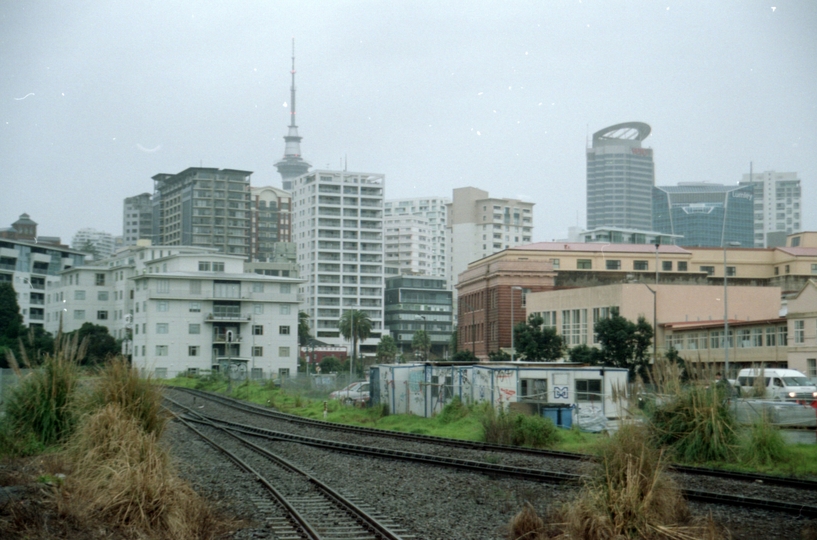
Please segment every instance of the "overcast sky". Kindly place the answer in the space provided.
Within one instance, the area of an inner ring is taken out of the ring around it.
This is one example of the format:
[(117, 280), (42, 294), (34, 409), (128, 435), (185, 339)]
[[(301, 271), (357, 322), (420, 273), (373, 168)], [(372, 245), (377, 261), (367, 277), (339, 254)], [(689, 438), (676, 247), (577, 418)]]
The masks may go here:
[(274, 165), (283, 155), (289, 103), (291, 39), (296, 38), (297, 110), (303, 157), (315, 167), (338, 169), (347, 157), (349, 170), (386, 174), (386, 198), (450, 196), (454, 187), (476, 186), (496, 196), (534, 201), (534, 241), (565, 237), (568, 225), (585, 225), (585, 147), (588, 134), (615, 123), (642, 120), (653, 127), (645, 145), (653, 148), (658, 186), (694, 181), (734, 184), (750, 170), (796, 171), (803, 181), (803, 228), (817, 231), (817, 3), (812, 0), (624, 1), (605, 0), (461, 1), (232, 1), (0, 1), (0, 227), (7, 227), (24, 211), (39, 223), (40, 235), (61, 236), (66, 243), (79, 228), (90, 227), (121, 235), (123, 198), (153, 190), (152, 175), (201, 166), (254, 171), (251, 184), (282, 186)]

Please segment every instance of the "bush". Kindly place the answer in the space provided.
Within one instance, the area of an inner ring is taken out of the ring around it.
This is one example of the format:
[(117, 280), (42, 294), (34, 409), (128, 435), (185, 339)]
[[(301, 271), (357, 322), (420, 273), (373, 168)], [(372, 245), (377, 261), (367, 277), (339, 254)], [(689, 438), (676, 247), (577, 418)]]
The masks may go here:
[(786, 463), (792, 460), (793, 454), (789, 449), (780, 432), (768, 419), (764, 413), (762, 418), (752, 425), (748, 435), (741, 446), (739, 451), (741, 463), (756, 467), (762, 467)]
[(553, 445), (561, 439), (558, 430), (550, 420), (539, 416), (532, 416), (515, 413), (508, 413), (503, 410), (496, 411), (493, 407), (488, 407), (482, 414), (481, 422), (483, 427), (483, 437), (485, 442), (496, 444), (502, 444), (519, 446), (548, 447)]
[(442, 424), (446, 425), (461, 419), (469, 414), (468, 408), (457, 395), (449, 402), (437, 416), (438, 421)]
[(650, 413), (650, 428), (654, 439), (660, 445), (670, 447), (679, 460), (690, 462), (727, 461), (734, 459), (737, 442), (735, 417), (728, 408), (728, 404), (721, 386), (696, 384), (685, 388), (667, 402), (656, 406)]

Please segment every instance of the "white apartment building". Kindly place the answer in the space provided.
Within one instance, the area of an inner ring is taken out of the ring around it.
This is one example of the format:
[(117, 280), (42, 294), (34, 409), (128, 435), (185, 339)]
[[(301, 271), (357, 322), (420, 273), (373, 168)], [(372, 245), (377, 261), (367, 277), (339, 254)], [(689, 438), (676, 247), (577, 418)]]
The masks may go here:
[(299, 289), (302, 309), (309, 314), (314, 337), (331, 345), (347, 346), (338, 329), (338, 321), (343, 311), (353, 308), (365, 312), (372, 319), (372, 337), (360, 346), (362, 352), (373, 352), (383, 329), (383, 292), (384, 288), (383, 209), (384, 175), (341, 171), (315, 170), (293, 180), (292, 200), (293, 204), (292, 224), (293, 240), (297, 247), (297, 261), (302, 282)]
[(125, 198), (123, 204), (123, 231), (122, 240), (124, 246), (136, 245), (138, 239), (149, 239), (154, 240), (152, 235), (153, 231), (153, 216), (152, 197), (150, 193), (145, 192), (139, 195)]
[(247, 373), (256, 378), (289, 375), (297, 370), (298, 279), (244, 273), (242, 257), (219, 254), (214, 248), (151, 246), (146, 243), (119, 252), (116, 257), (96, 264), (72, 268), (62, 272), (60, 281), (49, 286), (46, 295), (46, 330), (56, 332), (62, 322), (63, 331), (74, 331), (87, 322), (105, 326), (115, 338), (124, 340), (123, 351), (132, 354), (133, 365), (158, 377), (173, 376), (181, 372), (230, 369), (240, 377)]
[(401, 216), (384, 218), (385, 236), (385, 262), (386, 266), (394, 269), (394, 273), (412, 275), (431, 275), (431, 245), (432, 247), (431, 232), (426, 218), (418, 216)]
[(398, 261), (401, 272), (404, 266), (410, 266), (414, 272), (415, 266), (418, 272), (427, 275), (444, 278), (447, 282), (447, 289), (451, 289), (449, 251), (450, 241), (448, 228), (447, 205), (451, 203), (451, 199), (443, 197), (428, 197), (424, 198), (394, 199), (384, 201), (384, 217), (394, 226), (387, 225), (387, 236), (389, 236), (388, 229), (397, 227), (398, 221), (389, 221), (388, 218), (412, 217), (425, 219), (427, 231), (427, 253), (418, 248), (415, 252), (417, 258), (411, 260), (410, 265), (405, 265), (405, 251), (401, 249), (394, 250), (394, 242), (387, 241), (385, 249), (387, 265), (390, 261)]
[(113, 235), (103, 231), (99, 231), (92, 228), (82, 228), (73, 237), (71, 243), (72, 249), (93, 254), (95, 260), (99, 260), (107, 258), (113, 254), (115, 245), (115, 240)]
[(485, 191), (472, 187), (453, 189), (453, 201), (447, 204), (448, 232), (451, 239), (450, 246), (450, 280), (452, 285), (456, 285), (459, 274), (465, 271), (469, 263), (508, 248), (531, 243), (533, 232), (533, 203), (512, 199), (493, 198)]
[(754, 190), (754, 247), (773, 247), (784, 246), (787, 235), (802, 231), (801, 184), (796, 172), (783, 172), (767, 171), (759, 173), (744, 174), (740, 185), (752, 185)]

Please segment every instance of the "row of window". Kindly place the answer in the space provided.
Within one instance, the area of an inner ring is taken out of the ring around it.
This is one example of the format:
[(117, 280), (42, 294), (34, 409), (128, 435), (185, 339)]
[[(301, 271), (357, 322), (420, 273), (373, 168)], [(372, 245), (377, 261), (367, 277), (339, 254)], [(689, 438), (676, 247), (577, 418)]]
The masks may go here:
[[(775, 327), (729, 330), (728, 338), (728, 347), (733, 348), (778, 347), (787, 347), (788, 331), (786, 326)], [(692, 350), (719, 349), (725, 347), (724, 329), (705, 332), (691, 332), (666, 336), (667, 348), (671, 347), (677, 350)]]
[[(167, 357), (169, 350), (167, 345), (155, 345), (155, 356), (160, 357)], [(278, 348), (278, 358), (289, 358), (291, 355), (291, 347), (282, 346)], [(264, 354), (263, 347), (259, 346), (253, 346), (251, 349), (251, 353), (253, 357), (262, 357)], [(200, 346), (188, 346), (188, 356), (194, 357), (200, 356)], [(140, 347), (136, 346), (133, 350), (133, 356), (136, 357), (140, 356)], [(142, 345), (141, 348), (141, 357), (147, 356), (146, 351), (146, 346)]]

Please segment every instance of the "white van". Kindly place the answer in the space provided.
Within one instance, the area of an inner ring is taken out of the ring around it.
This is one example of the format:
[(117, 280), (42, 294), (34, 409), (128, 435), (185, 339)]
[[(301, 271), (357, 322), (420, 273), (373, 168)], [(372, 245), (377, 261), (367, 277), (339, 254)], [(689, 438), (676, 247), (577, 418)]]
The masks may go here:
[(769, 368), (765, 369), (743, 369), (738, 373), (737, 384), (741, 397), (753, 396), (755, 379), (763, 374), (766, 391), (765, 399), (769, 399), (795, 401), (799, 400), (812, 401), (817, 399), (817, 387), (803, 374), (796, 370), (788, 369)]

